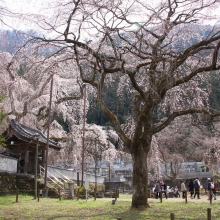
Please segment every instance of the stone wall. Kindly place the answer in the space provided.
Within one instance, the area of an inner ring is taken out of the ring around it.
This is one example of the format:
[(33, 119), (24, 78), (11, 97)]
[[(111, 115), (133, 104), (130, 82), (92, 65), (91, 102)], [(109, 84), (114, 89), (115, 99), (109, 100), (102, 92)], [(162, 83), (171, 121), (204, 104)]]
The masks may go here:
[[(19, 174), (15, 173), (0, 172), (0, 194), (3, 193), (15, 193), (16, 189), (17, 189), (21, 192), (25, 192), (27, 193), (34, 194), (35, 183), (34, 176), (32, 175)], [(44, 185), (38, 182), (38, 185), (41, 190), (43, 186)]]

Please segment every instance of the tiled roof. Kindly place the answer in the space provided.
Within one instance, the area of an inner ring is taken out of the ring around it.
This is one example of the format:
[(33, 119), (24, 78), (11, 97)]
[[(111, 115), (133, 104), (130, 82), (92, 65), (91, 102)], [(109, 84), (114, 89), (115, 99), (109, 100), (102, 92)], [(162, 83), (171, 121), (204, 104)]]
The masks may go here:
[[(31, 141), (36, 142), (38, 136), (38, 140), (41, 144), (46, 146), (47, 142), (47, 138), (41, 131), (28, 127), (25, 125), (21, 124), (15, 120), (13, 118), (10, 122), (9, 127), (7, 131), (8, 132), (10, 133), (10, 136), (13, 135), (17, 137), (17, 138), (26, 142), (27, 142)], [(62, 149), (61, 148), (56, 141), (49, 140), (49, 147), (58, 150)]]

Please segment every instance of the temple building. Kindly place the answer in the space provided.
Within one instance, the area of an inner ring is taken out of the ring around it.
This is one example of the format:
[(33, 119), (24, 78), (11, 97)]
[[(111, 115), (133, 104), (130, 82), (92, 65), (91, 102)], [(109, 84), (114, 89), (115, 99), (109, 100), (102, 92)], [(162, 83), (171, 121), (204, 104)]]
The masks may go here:
[(62, 149), (57, 142), (51, 140), (47, 140), (47, 137), (40, 131), (26, 126), (20, 123), (15, 120), (11, 120), (9, 125), (7, 129), (3, 134), (6, 140), (4, 150), (1, 154), (5, 155), (10, 157), (17, 158), (18, 161), (17, 166), (17, 172), (27, 174), (34, 174), (36, 169), (36, 159), (39, 165), (45, 167), (45, 159), (46, 151), (47, 147), (58, 151)]

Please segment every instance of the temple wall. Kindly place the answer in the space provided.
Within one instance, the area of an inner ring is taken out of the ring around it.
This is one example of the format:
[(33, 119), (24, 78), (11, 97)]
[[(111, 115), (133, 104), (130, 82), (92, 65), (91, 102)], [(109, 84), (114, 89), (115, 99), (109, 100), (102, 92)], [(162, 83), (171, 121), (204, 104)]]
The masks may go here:
[(8, 157), (10, 156), (1, 155), (0, 153), (0, 171), (15, 172), (17, 172), (17, 166), (18, 160), (16, 158)]

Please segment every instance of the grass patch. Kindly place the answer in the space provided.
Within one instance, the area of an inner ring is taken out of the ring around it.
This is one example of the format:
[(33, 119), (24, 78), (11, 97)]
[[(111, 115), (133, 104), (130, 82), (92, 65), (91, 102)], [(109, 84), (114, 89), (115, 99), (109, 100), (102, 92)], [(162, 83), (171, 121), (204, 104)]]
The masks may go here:
[(5, 196), (0, 196), (0, 219), (17, 219), (15, 220), (25, 219), (29, 220), (33, 219), (64, 220), (74, 219), (99, 220), (115, 220), (120, 217), (124, 220), (170, 220), (170, 213), (174, 213), (177, 220), (203, 220), (207, 219), (207, 208), (212, 208), (212, 219), (220, 219), (220, 208), (219, 210), (220, 201), (216, 200), (211, 206), (207, 200), (201, 201), (190, 200), (186, 205), (183, 200), (179, 199), (172, 199), (164, 200), (163, 203), (155, 199), (149, 199), (149, 203), (151, 207), (145, 210), (130, 210), (131, 200), (131, 195), (120, 195), (120, 198), (117, 200), (115, 205), (111, 205), (112, 198), (97, 199), (95, 202), (93, 199), (86, 200), (62, 200), (51, 198), (40, 198), (39, 202), (33, 199), (33, 196), (25, 195), (19, 195), (18, 203), (15, 202), (15, 195), (9, 195)]

